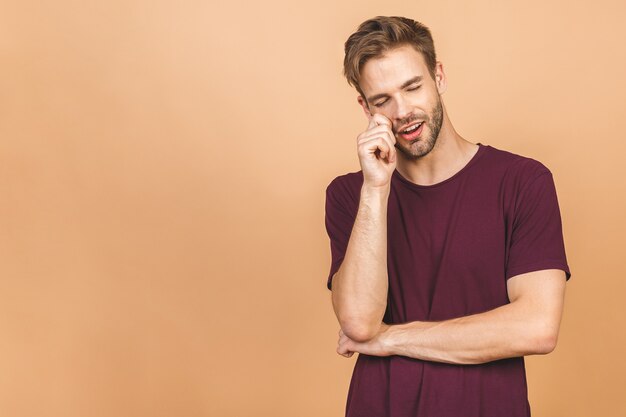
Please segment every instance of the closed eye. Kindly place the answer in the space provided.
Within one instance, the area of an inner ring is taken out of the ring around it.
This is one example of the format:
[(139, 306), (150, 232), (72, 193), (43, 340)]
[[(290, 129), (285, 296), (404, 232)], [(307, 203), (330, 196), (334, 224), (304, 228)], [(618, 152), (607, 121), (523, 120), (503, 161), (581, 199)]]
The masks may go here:
[[(387, 100), (374, 104), (375, 107), (381, 107), (389, 100)], [(417, 86), (411, 88), (407, 88), (407, 91), (413, 91), (418, 89), (422, 86), (421, 85), (417, 85)]]

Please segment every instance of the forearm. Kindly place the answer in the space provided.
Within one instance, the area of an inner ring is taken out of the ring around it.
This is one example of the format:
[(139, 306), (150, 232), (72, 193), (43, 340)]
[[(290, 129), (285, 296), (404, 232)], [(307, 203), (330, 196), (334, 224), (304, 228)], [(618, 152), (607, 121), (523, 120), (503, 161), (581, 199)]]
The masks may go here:
[(556, 341), (551, 339), (546, 332), (542, 332), (541, 321), (529, 319), (528, 307), (521, 303), (510, 303), (482, 313), (436, 322), (417, 321), (390, 326), (385, 336), (385, 344), (390, 355), (400, 355), (424, 360), (460, 364), (477, 364), (505, 358), (548, 353), (553, 349)]
[(332, 282), (332, 300), (335, 313), (344, 332), (355, 340), (367, 340), (376, 334), (382, 321), (387, 303), (388, 282), (387, 261), (387, 207), (390, 187), (370, 188), (363, 185), (358, 210), (342, 264)]

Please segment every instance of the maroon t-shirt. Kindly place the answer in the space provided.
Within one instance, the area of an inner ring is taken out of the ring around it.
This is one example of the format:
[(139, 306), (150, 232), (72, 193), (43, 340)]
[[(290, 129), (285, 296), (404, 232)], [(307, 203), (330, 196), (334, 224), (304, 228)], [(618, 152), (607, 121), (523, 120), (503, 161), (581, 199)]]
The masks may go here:
[[(404, 178), (396, 169), (392, 176), (388, 207), (388, 300), (383, 322), (393, 324), (415, 321), (440, 321), (487, 311), (508, 303), (507, 281), (510, 277), (533, 271), (554, 268), (564, 270), (568, 281), (571, 275), (566, 259), (559, 206), (552, 174), (543, 164), (533, 159), (478, 143), (479, 150), (464, 167), (450, 178), (433, 185), (418, 185)], [(346, 407), (346, 417), (529, 417), (530, 413), (527, 391), (524, 357), (507, 358), (482, 364), (452, 364), (423, 360), (397, 355), (382, 357), (358, 354), (349, 388)], [(332, 277), (342, 262), (357, 212), (363, 179), (362, 170), (339, 176), (327, 186), (325, 224), (330, 239), (332, 260), (327, 285), (331, 290)]]

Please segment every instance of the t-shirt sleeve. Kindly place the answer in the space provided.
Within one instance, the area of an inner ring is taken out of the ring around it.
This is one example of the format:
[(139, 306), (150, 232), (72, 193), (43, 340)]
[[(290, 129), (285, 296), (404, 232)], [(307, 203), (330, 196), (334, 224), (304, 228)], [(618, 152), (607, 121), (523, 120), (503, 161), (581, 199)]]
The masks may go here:
[(355, 214), (352, 214), (346, 202), (347, 195), (339, 187), (337, 180), (335, 180), (326, 188), (325, 217), (325, 224), (328, 235), (330, 239), (331, 259), (330, 271), (327, 280), (327, 288), (332, 291), (332, 278), (339, 268), (344, 258), (352, 229), (355, 219)]
[(521, 190), (516, 201), (509, 244), (509, 253), (505, 270), (505, 276), (507, 280), (514, 276), (529, 272), (546, 269), (562, 269), (566, 274), (566, 280), (570, 279), (571, 275), (567, 261), (562, 230), (562, 225), (556, 190), (552, 173), (546, 168), (535, 175)]

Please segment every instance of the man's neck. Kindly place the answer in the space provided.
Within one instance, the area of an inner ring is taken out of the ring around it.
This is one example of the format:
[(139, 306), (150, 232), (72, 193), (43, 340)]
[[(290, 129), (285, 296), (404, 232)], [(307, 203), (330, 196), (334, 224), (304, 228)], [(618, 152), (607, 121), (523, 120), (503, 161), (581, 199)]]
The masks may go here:
[(416, 160), (408, 160), (399, 152), (397, 153), (398, 157), (397, 167), (396, 168), (403, 177), (416, 184), (421, 185), (432, 185), (443, 181), (451, 177), (463, 168), (473, 157), (478, 150), (479, 146), (466, 140), (458, 135), (446, 117), (443, 123), (436, 143), (433, 149), (426, 155)]

